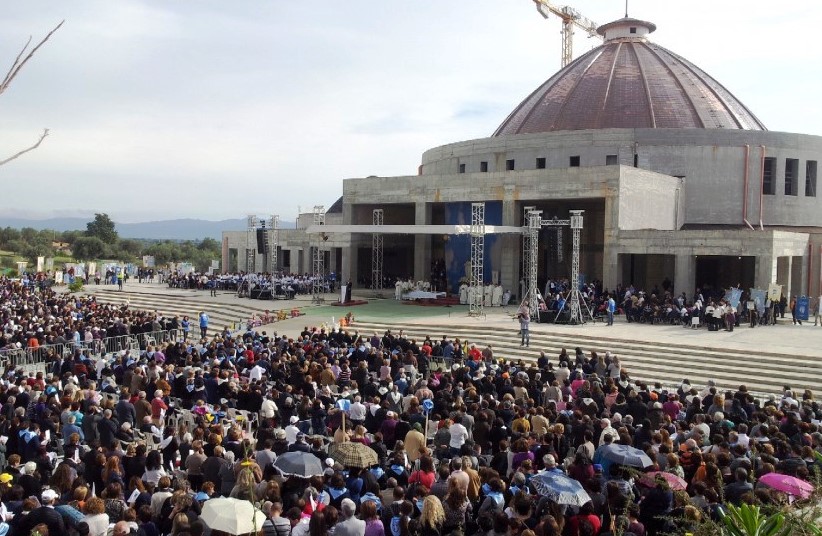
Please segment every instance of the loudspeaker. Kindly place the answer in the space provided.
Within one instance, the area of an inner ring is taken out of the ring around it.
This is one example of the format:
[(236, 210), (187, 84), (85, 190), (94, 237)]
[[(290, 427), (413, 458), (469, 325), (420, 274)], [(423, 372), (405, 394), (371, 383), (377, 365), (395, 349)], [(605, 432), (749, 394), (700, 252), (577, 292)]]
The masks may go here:
[(265, 230), (263, 229), (256, 229), (257, 247), (257, 253), (265, 253), (267, 248)]

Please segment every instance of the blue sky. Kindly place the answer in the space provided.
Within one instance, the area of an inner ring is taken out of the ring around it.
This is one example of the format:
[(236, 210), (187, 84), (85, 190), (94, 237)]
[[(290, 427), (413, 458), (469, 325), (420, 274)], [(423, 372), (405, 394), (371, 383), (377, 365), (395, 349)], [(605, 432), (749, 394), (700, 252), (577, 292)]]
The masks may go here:
[[(100, 210), (123, 222), (184, 217), (215, 219), (242, 217), (247, 213), (274, 214), (291, 221), (299, 208), (333, 203), (342, 192), (342, 178), (415, 174), (423, 150), (443, 144), (490, 135), (516, 104), (560, 67), (560, 21), (541, 17), (530, 0), (353, 0), (323, 3), (285, 0), (47, 1), (10, 2), (0, 23), (0, 68), (5, 70), (30, 34), (37, 40), (63, 18), (67, 21), (0, 98), (0, 159), (34, 142), (45, 126), (52, 132), (38, 150), (0, 168), (4, 189), (0, 209), (14, 216), (87, 215)], [(775, 12), (773, 2), (728, 0), (683, 2), (632, 0), (629, 14), (658, 24), (651, 39), (694, 62), (726, 86), (772, 130), (822, 135), (822, 106), (817, 95), (821, 74), (815, 24), (822, 19), (822, 2), (783, 1)], [(623, 16), (623, 0), (576, 0), (570, 5), (600, 24)], [(598, 44), (578, 32), (575, 41), (577, 55)]]

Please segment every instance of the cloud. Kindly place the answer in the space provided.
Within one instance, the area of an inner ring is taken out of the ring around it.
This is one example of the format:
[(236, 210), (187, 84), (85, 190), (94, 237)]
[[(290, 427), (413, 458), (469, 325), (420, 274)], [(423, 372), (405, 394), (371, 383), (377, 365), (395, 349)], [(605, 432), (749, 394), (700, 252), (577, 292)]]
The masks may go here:
[[(0, 155), (24, 146), (46, 126), (53, 132), (38, 150), (0, 169), (4, 187), (3, 210), (30, 204), (45, 212), (71, 209), (109, 212), (116, 219), (142, 213), (145, 219), (173, 217), (230, 218), (256, 211), (292, 219), (298, 205), (331, 204), (341, 194), (343, 177), (415, 174), (422, 153), (430, 147), (489, 135), (527, 94), (559, 69), (560, 23), (556, 18), (543, 19), (527, 0), (419, 0), (412, 2), (375, 2), (368, 0), (333, 3), (236, 1), (160, 2), (90, 0), (80, 3), (45, 0), (9, 4), (0, 23), (0, 64), (10, 61), (29, 34), (42, 35), (64, 17), (67, 23), (35, 57), (0, 101)], [(771, 129), (821, 134), (822, 114), (813, 91), (819, 82), (813, 24), (822, 16), (822, 4), (792, 1), (784, 14), (774, 14), (768, 2), (694, 0), (686, 6), (648, 0), (631, 0), (631, 15), (655, 21), (659, 30), (651, 38), (702, 67), (746, 103)], [(621, 3), (575, 0), (573, 6), (589, 18), (602, 22), (621, 17)], [(579, 54), (598, 43), (577, 31), (575, 46)]]

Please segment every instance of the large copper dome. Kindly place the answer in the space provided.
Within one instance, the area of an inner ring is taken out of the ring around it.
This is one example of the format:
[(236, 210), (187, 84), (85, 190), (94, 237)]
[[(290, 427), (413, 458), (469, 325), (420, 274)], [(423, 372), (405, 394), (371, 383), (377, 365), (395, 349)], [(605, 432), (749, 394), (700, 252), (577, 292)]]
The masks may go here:
[(580, 57), (558, 72), (524, 100), (495, 131), (494, 136), (569, 130), (620, 128), (687, 128), (767, 130), (751, 111), (718, 82), (692, 63), (664, 48), (649, 42), (645, 36), (655, 30), (654, 24), (636, 19), (626, 18), (598, 27), (598, 32), (605, 37), (605, 43)]

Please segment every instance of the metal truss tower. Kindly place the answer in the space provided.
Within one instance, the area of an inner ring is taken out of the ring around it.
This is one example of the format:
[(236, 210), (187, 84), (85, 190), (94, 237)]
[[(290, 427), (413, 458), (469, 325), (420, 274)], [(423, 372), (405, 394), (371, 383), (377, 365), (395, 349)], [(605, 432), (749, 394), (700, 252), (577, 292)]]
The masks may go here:
[(484, 314), (483, 300), (484, 296), (483, 290), (484, 266), (485, 224), (485, 203), (472, 203), (471, 224), (470, 230), (471, 244), (470, 250), (472, 274), (469, 289), (469, 316), (480, 316)]
[(255, 264), (256, 258), (256, 232), (258, 221), (257, 217), (253, 215), (249, 215), (247, 218), (247, 232), (246, 265), (246, 272), (250, 274), (256, 272), (256, 268)]
[[(317, 233), (311, 236), (314, 236), (312, 252), (312, 303), (320, 304), (324, 302), (324, 275), (325, 271), (324, 262), (324, 257), (322, 245), (328, 236), (323, 233)], [(316, 226), (324, 225), (325, 221), (325, 213), (324, 206), (319, 205), (315, 205), (313, 212), (313, 224)]]
[(583, 210), (570, 210), (570, 225), (572, 233), (572, 247), (571, 286), (570, 295), (568, 300), (570, 312), (570, 317), (569, 322), (576, 324), (583, 324), (589, 319), (593, 320), (591, 312), (581, 295), (579, 288), (580, 252), (580, 234), (583, 227)]
[[(531, 241), (531, 235), (528, 231), (522, 233), (521, 274), (520, 294), (521, 299), (528, 296), (528, 288), (531, 249), (530, 245)], [(536, 209), (532, 206), (527, 206), (523, 208), (522, 228), (528, 229), (529, 224), (529, 212)]]
[[(383, 246), (384, 242), (382, 233), (374, 233), (372, 236), (372, 277), (371, 286), (372, 290), (379, 294), (381, 293), (383, 286)], [(374, 226), (382, 226), (384, 223), (384, 213), (383, 209), (373, 209), (373, 215), (372, 222)]]
[(540, 230), (542, 224), (541, 211), (532, 209), (528, 213), (528, 225), (525, 234), (528, 238), (529, 250), (528, 256), (527, 287), (527, 292), (524, 298), (528, 300), (528, 306), (532, 317), (536, 317), (538, 313), (538, 296), (539, 292), (537, 286), (539, 229)]
[(269, 246), (269, 271), (273, 277), (278, 271), (278, 257), (279, 235), (279, 215), (274, 215), (269, 218), (269, 238), (268, 242)]

